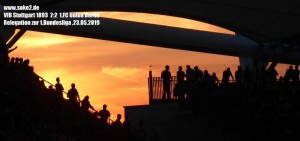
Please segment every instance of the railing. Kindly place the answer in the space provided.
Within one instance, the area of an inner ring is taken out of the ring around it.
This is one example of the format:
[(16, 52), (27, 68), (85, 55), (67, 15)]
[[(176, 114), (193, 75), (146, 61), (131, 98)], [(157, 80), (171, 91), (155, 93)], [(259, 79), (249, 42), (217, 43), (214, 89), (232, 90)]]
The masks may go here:
[[(168, 101), (169, 102), (176, 102), (178, 98), (174, 96), (174, 89), (175, 85), (177, 82), (177, 78), (176, 76), (172, 76), (171, 78), (170, 87), (170, 99), (166, 100), (163, 97), (163, 91), (164, 93), (163, 86), (163, 79), (160, 77), (152, 77), (152, 73), (153, 72), (149, 71), (148, 85), (149, 95), (149, 103), (159, 103)], [(230, 85), (231, 84), (235, 84), (235, 81), (233, 80), (229, 80)], [(222, 84), (221, 79), (218, 83), (219, 87)]]
[[(55, 89), (55, 85), (48, 81), (42, 77), (36, 74), (40, 79), (49, 84), (49, 85), (54, 87)], [(67, 92), (63, 91), (63, 93), (67, 94)]]
[[(150, 80), (151, 78), (149, 78), (149, 91), (150, 89), (149, 94), (151, 95), (150, 97), (150, 101), (153, 100), (162, 100), (163, 94), (163, 79), (160, 77), (152, 77), (152, 88), (151, 88), (150, 84), (151, 80)], [(176, 99), (178, 99), (174, 96), (173, 92), (174, 86), (175, 88), (175, 82), (176, 84), (177, 80), (176, 76), (172, 76), (171, 78), (170, 87), (170, 94), (171, 100)], [(150, 92), (151, 90), (152, 92), (152, 93)]]
[[(42, 77), (36, 74), (39, 78), (40, 79), (47, 83), (55, 88), (55, 85), (48, 81)], [(109, 117), (107, 122), (109, 125), (115, 121), (110, 118)], [(89, 110), (89, 112), (93, 113), (94, 112), (99, 112), (95, 110)], [(63, 93), (67, 94), (67, 92), (63, 91)], [(79, 102), (81, 102), (80, 100)]]

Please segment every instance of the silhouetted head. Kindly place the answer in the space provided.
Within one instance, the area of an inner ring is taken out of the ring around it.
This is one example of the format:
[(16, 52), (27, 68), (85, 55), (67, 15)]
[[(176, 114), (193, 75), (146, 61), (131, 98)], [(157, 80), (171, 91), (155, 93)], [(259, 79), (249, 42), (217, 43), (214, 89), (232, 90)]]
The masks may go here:
[(72, 88), (75, 88), (75, 84), (73, 82), (71, 85)]
[(118, 118), (120, 120), (122, 116), (120, 115), (122, 114), (118, 114), (117, 116), (117, 120)]
[(103, 109), (107, 109), (107, 105), (105, 103), (103, 106)]
[(190, 65), (187, 65), (186, 67), (187, 69), (191, 69)]
[(14, 63), (15, 62), (15, 58), (13, 56), (10, 61), (10, 63)]
[(88, 95), (84, 97), (85, 100), (89, 100), (89, 96)]
[(207, 75), (208, 73), (208, 71), (206, 70), (204, 70), (204, 74)]
[(289, 69), (293, 69), (293, 66), (289, 66)]
[(20, 60), (17, 56), (15, 59), (15, 62), (16, 64), (19, 63), (19, 59)]
[(23, 64), (23, 58), (20, 58), (19, 61), (20, 64)]
[(216, 76), (216, 73), (214, 72), (213, 71), (212, 76)]
[(25, 60), (24, 60), (23, 64), (25, 65), (29, 65), (30, 61), (31, 60), (27, 59)]
[(197, 70), (198, 70), (198, 66), (195, 66), (194, 69)]
[(230, 71), (230, 68), (228, 66), (227, 71)]
[(56, 82), (60, 83), (58, 82), (60, 82), (60, 78), (58, 77), (56, 78)]
[(169, 70), (170, 68), (167, 64), (165, 67), (166, 70)]
[(53, 86), (51, 85), (49, 85), (48, 89), (51, 90), (53, 90)]
[(182, 66), (179, 66), (179, 70), (182, 70)]

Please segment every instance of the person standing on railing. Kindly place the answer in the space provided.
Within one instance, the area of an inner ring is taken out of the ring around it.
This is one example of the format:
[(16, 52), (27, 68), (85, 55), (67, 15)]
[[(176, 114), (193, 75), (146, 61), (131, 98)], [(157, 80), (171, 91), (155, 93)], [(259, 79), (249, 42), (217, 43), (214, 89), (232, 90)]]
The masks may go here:
[(163, 94), (162, 99), (166, 99), (166, 96), (169, 101), (171, 99), (170, 92), (171, 75), (171, 74), (169, 70), (171, 68), (167, 65), (166, 64), (165, 69), (163, 72), (162, 70), (161, 77), (163, 80)]
[(76, 90), (75, 85), (73, 82), (71, 85), (71, 89), (68, 91), (67, 96), (69, 99), (69, 103), (70, 101), (71, 106), (75, 107), (79, 107), (79, 102), (77, 102), (81, 100), (80, 99), (77, 89)]
[(57, 97), (62, 99), (63, 97), (63, 91), (64, 89), (61, 83), (60, 84), (60, 79), (58, 76), (56, 79), (57, 84), (56, 82), (55, 87), (55, 89)]

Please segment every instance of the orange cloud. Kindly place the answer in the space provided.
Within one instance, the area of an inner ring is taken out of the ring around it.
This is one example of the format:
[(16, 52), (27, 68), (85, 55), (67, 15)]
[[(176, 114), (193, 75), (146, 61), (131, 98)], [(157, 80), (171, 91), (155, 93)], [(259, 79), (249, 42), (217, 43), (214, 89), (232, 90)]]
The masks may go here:
[(140, 72), (144, 72), (140, 69), (136, 68), (129, 68), (113, 67), (103, 67), (102, 70), (102, 72), (108, 75), (119, 78), (123, 80), (130, 81), (128, 82), (140, 83), (142, 83), (137, 80), (134, 79), (136, 79), (135, 77), (136, 75), (142, 73)]

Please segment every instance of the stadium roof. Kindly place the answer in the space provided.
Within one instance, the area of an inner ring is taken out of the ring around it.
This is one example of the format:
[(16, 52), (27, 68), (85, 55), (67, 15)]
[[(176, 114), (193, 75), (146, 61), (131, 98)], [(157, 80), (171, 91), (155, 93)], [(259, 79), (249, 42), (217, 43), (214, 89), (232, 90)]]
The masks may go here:
[[(153, 13), (187, 18), (205, 22), (225, 28), (259, 42), (278, 42), (299, 43), (300, 33), (300, 1), (290, 0), (213, 0), (150, 0), (146, 1), (140, 0), (25, 0), (27, 1), (19, 0), (11, 0), (9, 1), (19, 5), (36, 4), (46, 8), (43, 10), (55, 11), (53, 10), (66, 11), (123, 11)], [(2, 1), (4, 5), (10, 3)]]
[(25, 1), (17, 0), (6, 0), (0, 2), (1, 5), (38, 5), (42, 11), (55, 12), (73, 12), (106, 11), (139, 12), (174, 16), (186, 18), (209, 23), (215, 25), (234, 31), (236, 36), (207, 33), (207, 32), (184, 29), (133, 22), (104, 18), (101, 17), (101, 28), (96, 26), (92, 27), (83, 26), (55, 26), (46, 28), (42, 26), (21, 26), (17, 27), (29, 30), (69, 35), (92, 38), (116, 41), (139, 44), (203, 52), (249, 58), (274, 62), (299, 64), (300, 60), (300, 1), (288, 0), (284, 1), (278, 0), (185, 0), (85, 0), (29, 0)]

